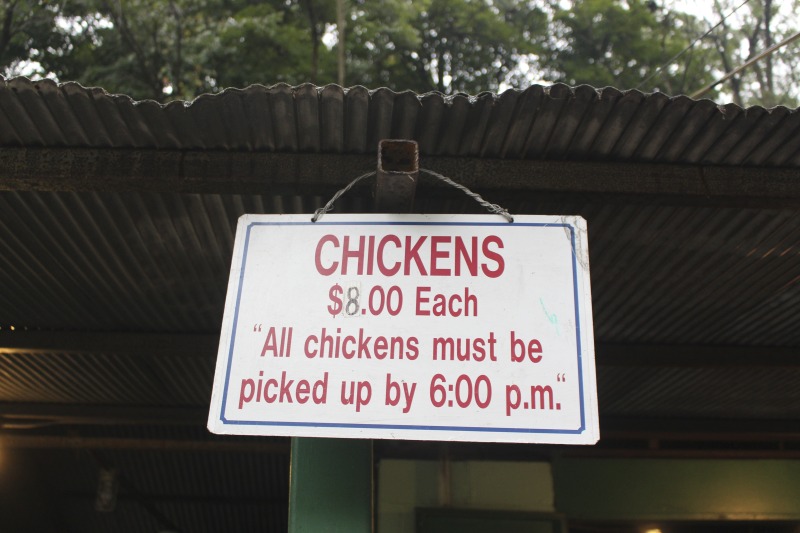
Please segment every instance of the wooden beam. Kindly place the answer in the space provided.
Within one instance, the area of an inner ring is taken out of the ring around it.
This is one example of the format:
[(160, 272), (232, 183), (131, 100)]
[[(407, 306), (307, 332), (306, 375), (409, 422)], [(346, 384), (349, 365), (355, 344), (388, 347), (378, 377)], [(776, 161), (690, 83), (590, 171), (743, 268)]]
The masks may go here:
[[(327, 195), (374, 167), (374, 156), (359, 154), (259, 153), (249, 152), (189, 152), (145, 149), (0, 148), (0, 191), (145, 191), (167, 193), (261, 194), (294, 192)], [(586, 198), (677, 205), (745, 206), (800, 209), (800, 183), (793, 168), (735, 167), (633, 163), (521, 160), (423, 156), (419, 166), (444, 174), (477, 191), (497, 191), (515, 195), (524, 192), (546, 195), (587, 195)], [(423, 179), (419, 184), (425, 196), (443, 188)]]
[(41, 331), (14, 331), (2, 330), (0, 334), (0, 354), (33, 354), (86, 353), (113, 354), (136, 356), (174, 356), (195, 358), (216, 356), (219, 340), (219, 334), (186, 334), (79, 332)]
[(674, 368), (678, 367), (699, 368), (777, 367), (794, 368), (800, 367), (800, 348), (792, 347), (727, 346), (721, 345), (666, 345), (605, 343), (601, 342), (596, 345), (596, 361), (599, 366), (644, 367), (663, 367)]
[[(288, 504), (288, 499), (281, 494), (277, 497), (269, 498), (235, 495), (237, 496), (223, 496), (215, 495), (211, 496), (176, 494), (139, 494), (135, 497), (128, 494), (117, 494), (117, 502), (130, 502), (137, 503), (146, 502), (152, 505), (156, 505), (168, 503), (175, 504), (222, 506), (245, 507), (249, 506), (260, 507), (266, 506), (279, 508), (284, 514)], [(65, 493), (56, 493), (55, 497), (59, 500), (66, 500), (76, 503), (93, 503), (96, 498), (96, 493), (67, 492)]]
[[(773, 420), (761, 419), (651, 418), (600, 416), (601, 442), (618, 441), (636, 441), (654, 439), (665, 441), (700, 442), (757, 442), (800, 441), (800, 420)], [(6, 432), (18, 427), (62, 425), (110, 425), (189, 426), (204, 428), (207, 420), (208, 412), (207, 406), (184, 407), (106, 406), (78, 404), (62, 404), (3, 402), (0, 406), (0, 428), (6, 428)], [(438, 453), (438, 444), (432, 443), (431, 453)], [(505, 445), (512, 448), (517, 445)]]
[(0, 426), (8, 427), (60, 424), (89, 425), (179, 425), (205, 427), (208, 415), (208, 406), (181, 407), (78, 404), (11, 402), (0, 402)]
[(205, 452), (262, 453), (288, 455), (290, 448), (290, 439), (275, 438), (271, 439), (260, 438), (244, 441), (136, 438), (105, 438), (74, 436), (36, 435), (24, 435), (9, 433), (0, 433), (0, 446), (9, 449), (78, 449), (144, 451)]
[(794, 441), (800, 441), (800, 420), (756, 419), (733, 418), (729, 419), (643, 417), (625, 417), (601, 416), (601, 439), (626, 440), (650, 439), (687, 442), (721, 441), (732, 442)]
[[(219, 334), (110, 333), (106, 332), (11, 331), (0, 331), (0, 354), (15, 355), (38, 354), (83, 353), (141, 356), (203, 358), (216, 358), (219, 339)], [(780, 367), (793, 368), (800, 367), (800, 347), (779, 347), (700, 345), (626, 344), (597, 341), (596, 346), (596, 358), (598, 366), (653, 367)]]

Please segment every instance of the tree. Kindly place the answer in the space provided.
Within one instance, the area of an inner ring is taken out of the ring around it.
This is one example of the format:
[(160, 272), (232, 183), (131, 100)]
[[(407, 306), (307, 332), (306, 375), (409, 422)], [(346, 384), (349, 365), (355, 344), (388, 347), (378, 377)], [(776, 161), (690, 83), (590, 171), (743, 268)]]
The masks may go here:
[(313, 6), (314, 2), (270, 4), (264, 1), (233, 10), (207, 31), (207, 36), (197, 41), (205, 45), (204, 58), (199, 64), (207, 68), (212, 90), (227, 86), (241, 87), (254, 83), (267, 83), (285, 82), (293, 84), (304, 82), (324, 83), (333, 81), (335, 74), (335, 59), (331, 51), (321, 45), (322, 30), (327, 22), (329, 15)]
[(52, 31), (56, 24), (56, 19), (60, 11), (60, 7), (57, 3), (26, 0), (0, 0), (0, 65), (4, 65), (10, 73), (15, 73), (22, 62), (34, 62), (49, 50), (60, 49), (63, 45), (59, 34)]
[(646, 80), (645, 90), (661, 90), (674, 94), (683, 93), (709, 80), (711, 75), (706, 66), (708, 51), (701, 48), (691, 50), (681, 58), (681, 62), (656, 73), (658, 68), (685, 48), (699, 29), (695, 17), (658, 6), (654, 1), (636, 0), (575, 0), (569, 8), (556, 8), (553, 14), (553, 29), (549, 45), (550, 55), (544, 67), (551, 76), (571, 84), (585, 83), (601, 87), (609, 85), (624, 88), (638, 87)]
[(56, 73), (60, 79), (75, 79), (87, 85), (97, 85), (140, 98), (162, 99), (171, 94), (180, 97), (193, 95), (198, 82), (188, 64), (187, 53), (191, 48), (188, 41), (195, 29), (199, 16), (196, 4), (187, 0), (81, 0), (65, 4), (60, 16), (61, 23), (53, 29), (62, 35), (63, 47), (43, 55), (39, 60), (45, 70)]
[[(733, 70), (772, 46), (782, 41), (797, 31), (796, 20), (800, 3), (796, 0), (777, 4), (772, 0), (752, 0), (723, 22), (720, 28), (708, 37), (718, 55), (716, 64), (718, 77)], [(728, 80), (721, 90), (739, 105), (759, 104), (769, 108), (778, 105), (797, 107), (800, 83), (797, 48), (790, 45), (774, 52)], [(714, 17), (721, 19), (733, 12), (738, 4), (730, 0), (714, 0)]]
[(538, 52), (546, 21), (543, 11), (534, 4), (523, 2), (475, 0), (389, 0), (373, 5), (362, 1), (354, 11), (348, 45), (351, 72), (362, 82), (373, 85), (389, 85), (399, 90), (410, 89), (422, 92), (436, 89), (444, 93), (495, 90), (512, 74), (519, 56)]
[[(0, 71), (9, 74), (24, 72), (105, 87), (109, 91), (163, 101), (257, 83), (331, 83), (343, 78), (343, 83), (447, 93), (493, 91), (538, 80), (663, 91), (669, 94), (692, 93), (792, 33), (799, 0), (779, 4), (772, 0), (754, 0), (714, 28), (742, 0), (715, 0), (715, 20), (704, 20), (668, 7), (666, 0), (384, 0), (152, 0), (72, 0), (68, 1), (0, 0)], [(739, 104), (796, 105), (800, 85), (797, 53), (786, 47), (733, 78), (710, 96), (730, 96)], [(337, 56), (346, 49), (346, 62)]]
[[(164, 100), (193, 97), (200, 93), (217, 91), (226, 86), (243, 86), (255, 83), (334, 81), (335, 60), (328, 49), (320, 45), (322, 33), (332, 16), (333, 9), (324, 10), (325, 2), (305, 0), (291, 2), (246, 0), (78, 0), (64, 4), (64, 8), (50, 15), (48, 23), (26, 43), (28, 60), (37, 60), (42, 64), (37, 74), (52, 72), (60, 79), (77, 80), (86, 85), (96, 85), (137, 98)], [(41, 53), (36, 52), (36, 46), (43, 46), (51, 35), (58, 36), (58, 42)], [(38, 13), (44, 8), (37, 4), (33, 10)]]

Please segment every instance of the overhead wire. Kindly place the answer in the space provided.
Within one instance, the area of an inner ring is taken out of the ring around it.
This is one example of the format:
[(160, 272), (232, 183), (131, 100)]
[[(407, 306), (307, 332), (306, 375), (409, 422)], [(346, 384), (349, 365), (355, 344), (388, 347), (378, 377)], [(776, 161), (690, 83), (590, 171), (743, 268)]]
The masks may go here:
[(649, 81), (658, 75), (668, 66), (692, 48), (700, 41), (706, 37), (725, 22), (725, 20), (737, 12), (742, 7), (747, 4), (751, 0), (744, 0), (743, 2), (722, 18), (719, 22), (693, 41), (685, 48), (656, 69), (652, 74), (636, 86), (635, 89), (639, 89)]
[(781, 42), (772, 46), (733, 70), (725, 74), (725, 75), (714, 82), (699, 90), (691, 94), (690, 98), (696, 99), (702, 96), (719, 84), (729, 79), (749, 66), (779, 49), (800, 38), (800, 30), (798, 32), (787, 38)]

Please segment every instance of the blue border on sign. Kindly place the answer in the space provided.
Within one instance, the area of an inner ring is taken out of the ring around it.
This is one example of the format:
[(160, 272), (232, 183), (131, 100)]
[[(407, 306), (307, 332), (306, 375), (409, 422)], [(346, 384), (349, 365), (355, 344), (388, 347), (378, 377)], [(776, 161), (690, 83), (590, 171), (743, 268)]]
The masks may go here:
[[(577, 260), (575, 244), (575, 231), (572, 225), (564, 223), (521, 223), (437, 222), (320, 222), (251, 222), (247, 227), (232, 329), (220, 415), (220, 421), (226, 425), (296, 427), (344, 428), (361, 429), (394, 429), (428, 431), (467, 431), (492, 433), (563, 434), (581, 434), (586, 430), (584, 405), (583, 370), (579, 300)], [(252, 226), (310, 226), (378, 226), (383, 225), (406, 226), (484, 226), (565, 228), (569, 230), (571, 242), (573, 275), (573, 291), (575, 315), (580, 407), (580, 427), (576, 429), (526, 428), (512, 428), (456, 426), (413, 425), (391, 424), (370, 424), (315, 422), (251, 421), (229, 420), (225, 418), (225, 414), (237, 325), (251, 231)]]

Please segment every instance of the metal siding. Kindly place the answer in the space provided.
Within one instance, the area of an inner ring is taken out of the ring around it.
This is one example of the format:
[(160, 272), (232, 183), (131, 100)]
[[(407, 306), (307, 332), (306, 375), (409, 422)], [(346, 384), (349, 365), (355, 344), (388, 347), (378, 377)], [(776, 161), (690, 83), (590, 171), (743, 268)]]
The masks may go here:
[(743, 163), (776, 166), (800, 166), (797, 160), (797, 112), (780, 107), (768, 110), (758, 107), (743, 109), (734, 105), (719, 106), (710, 101), (605, 88), (534, 85), (524, 90), (509, 90), (499, 95), (483, 93), (478, 96), (400, 93), (384, 88), (370, 91), (362, 87), (261, 85), (203, 95), (190, 102), (173, 102), (164, 106), (152, 101), (133, 102), (129, 97), (108, 94), (97, 88), (84, 88), (75, 83), (56, 84), (48, 80), (33, 82), (25, 78), (0, 79), (0, 125), (0, 146), (84, 147), (88, 148), (127, 147), (184, 150), (267, 151), (346, 153), (366, 153), (382, 138), (409, 138), (419, 141), (421, 155), (466, 156), (535, 160), (550, 159), (647, 162), (678, 164), (735, 165)]
[(573, 140), (571, 148), (564, 155), (564, 159), (586, 160), (591, 159), (594, 154), (593, 144), (598, 137), (604, 137), (607, 133), (604, 128), (606, 119), (622, 95), (618, 90), (611, 88), (596, 90), (596, 99), (589, 107), (582, 124)]
[(419, 100), (415, 94), (409, 91), (398, 94), (395, 100), (393, 117), (392, 132), (394, 138), (401, 139), (410, 139), (414, 137), (414, 131), (421, 105)]
[[(380, 140), (383, 139), (392, 138), (392, 122), (394, 107), (394, 98), (396, 93), (387, 89), (379, 89), (370, 94), (369, 109), (369, 121), (367, 129), (367, 147), (377, 147)], [(305, 118), (301, 116), (301, 121)]]
[(787, 420), (800, 418), (800, 369), (740, 368), (636, 368), (600, 367), (598, 374), (599, 390), (599, 401), (604, 415), (619, 416), (666, 418), (695, 417), (707, 419), (762, 419)]
[(368, 150), (367, 139), (367, 132), (369, 120), (369, 105), (370, 95), (368, 90), (363, 87), (353, 87), (345, 92), (345, 114), (343, 118), (344, 122), (344, 133), (345, 141), (343, 145), (344, 152), (360, 153), (364, 153)]
[(339, 87), (335, 85), (329, 85), (320, 90), (320, 151), (325, 152), (338, 153), (344, 151), (344, 117), (345, 95), (343, 90)]
[(256, 150), (302, 152), (364, 153), (384, 138), (410, 138), (419, 141), (421, 155), (469, 156), (532, 159), (653, 162), (679, 164), (734, 165), (743, 163), (779, 166), (800, 166), (797, 162), (797, 112), (780, 107), (769, 110), (758, 107), (744, 109), (731, 104), (719, 107), (711, 101), (604, 88), (535, 85), (523, 90), (508, 90), (502, 94), (456, 95), (396, 93), (388, 89), (342, 88), (332, 84), (322, 88), (307, 84), (296, 87), (280, 84), (268, 87), (257, 85), (199, 97), (190, 102), (173, 102), (164, 106), (152, 101), (134, 102), (129, 97), (108, 94), (99, 89), (86, 89), (75, 83), (58, 84), (15, 78), (0, 81), (0, 123), (6, 124), (0, 137), (0, 146), (155, 148), (177, 150)]
[[(298, 131), (297, 150), (303, 152), (321, 152), (320, 131), (319, 104), (319, 95), (316, 87), (312, 85), (303, 85), (294, 90), (294, 98), (298, 120), (297, 126)], [(234, 123), (241, 126), (233, 130), (245, 132), (242, 127), (247, 121), (237, 121), (236, 117), (232, 117)]]
[[(159, 195), (143, 193), (4, 193), (0, 195), (2, 238), (0, 308), (0, 325), (52, 329), (86, 329), (131, 331), (208, 332), (217, 330), (221, 316), (236, 219), (246, 212), (309, 213), (326, 199), (316, 196)], [(605, 341), (699, 343), (734, 341), (748, 345), (792, 346), (800, 337), (778, 317), (793, 310), (797, 300), (793, 289), (800, 262), (797, 246), (800, 230), (794, 211), (784, 211), (577, 204), (550, 206), (520, 198), (505, 206), (515, 213), (558, 211), (583, 214), (589, 220), (596, 332)], [(469, 200), (451, 193), (418, 203), (423, 212), (478, 212)], [(364, 191), (336, 203), (339, 213), (363, 209)]]
[[(221, 321), (236, 219), (246, 212), (309, 213), (326, 199), (316, 196), (168, 195), (140, 193), (3, 193), (0, 241), (0, 326), (115, 331), (216, 332)], [(619, 206), (569, 201), (556, 203), (520, 196), (505, 206), (515, 213), (579, 213), (587, 218), (590, 232), (595, 336), (598, 342), (737, 345), (790, 347), (800, 345), (800, 291), (798, 285), (800, 228), (795, 212), (714, 208)], [(14, 379), (3, 388), (3, 401), (124, 403), (128, 401), (170, 405), (206, 405), (213, 369), (209, 360), (105, 357), (5, 355), (2, 366)], [(427, 212), (475, 212), (478, 208), (468, 199), (450, 193), (419, 200), (418, 209)], [(337, 203), (338, 213), (363, 210), (364, 192), (346, 196)], [(757, 409), (758, 397), (731, 393), (732, 397)], [(649, 391), (653, 406), (658, 407), (659, 388)], [(720, 399), (709, 397), (706, 403), (712, 409)]]

